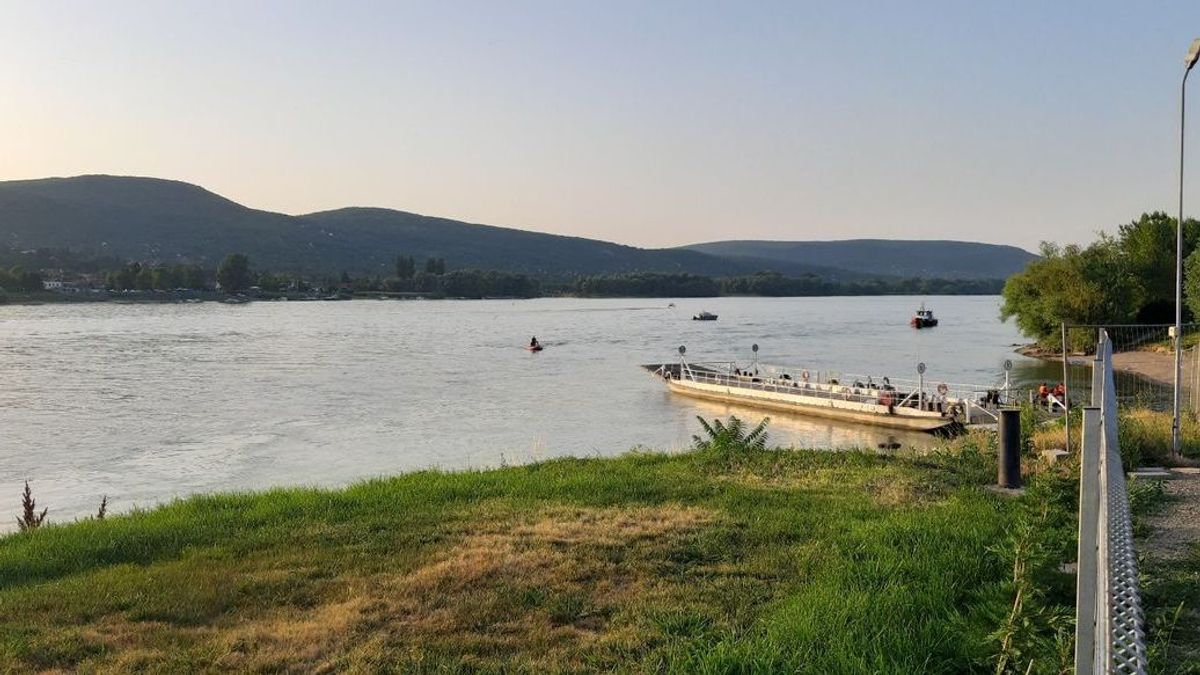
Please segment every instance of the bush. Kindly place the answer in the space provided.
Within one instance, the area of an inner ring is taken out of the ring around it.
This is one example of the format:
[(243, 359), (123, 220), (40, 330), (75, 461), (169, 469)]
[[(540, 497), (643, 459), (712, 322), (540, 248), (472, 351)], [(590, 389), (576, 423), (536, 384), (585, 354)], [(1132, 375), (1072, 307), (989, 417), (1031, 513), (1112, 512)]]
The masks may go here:
[(727, 424), (716, 418), (710, 423), (701, 416), (697, 416), (705, 432), (704, 436), (694, 435), (693, 440), (696, 449), (704, 451), (709, 450), (724, 454), (729, 453), (762, 450), (766, 448), (767, 438), (766, 429), (771, 419), (765, 417), (752, 429), (748, 431), (744, 422), (736, 416), (731, 416)]

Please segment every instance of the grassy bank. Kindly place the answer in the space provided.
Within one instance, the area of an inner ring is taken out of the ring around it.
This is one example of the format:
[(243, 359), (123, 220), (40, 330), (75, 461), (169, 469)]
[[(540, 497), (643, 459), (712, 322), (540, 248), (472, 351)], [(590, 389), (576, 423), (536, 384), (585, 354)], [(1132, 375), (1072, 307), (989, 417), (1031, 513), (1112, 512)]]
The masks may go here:
[[(1055, 672), (1063, 653), (1053, 631), (1063, 617), (1047, 610), (1054, 596), (1070, 597), (1070, 580), (1045, 576), (1074, 545), (1047, 498), (1070, 504), (1071, 493), (1034, 489), (1023, 499), (1000, 498), (980, 488), (995, 475), (986, 440), (970, 438), (953, 451), (924, 456), (741, 449), (552, 462), (483, 472), (412, 474), (335, 491), (301, 489), (195, 498), (143, 513), (32, 531), (0, 539), (0, 671), (55, 669), (164, 672), (228, 669), (265, 671), (552, 672), (613, 669), (625, 672), (996, 672), (998, 659), (1020, 673), (1036, 657), (1036, 672)], [(1051, 583), (1025, 589), (1024, 611), (1012, 601), (1035, 572)]]

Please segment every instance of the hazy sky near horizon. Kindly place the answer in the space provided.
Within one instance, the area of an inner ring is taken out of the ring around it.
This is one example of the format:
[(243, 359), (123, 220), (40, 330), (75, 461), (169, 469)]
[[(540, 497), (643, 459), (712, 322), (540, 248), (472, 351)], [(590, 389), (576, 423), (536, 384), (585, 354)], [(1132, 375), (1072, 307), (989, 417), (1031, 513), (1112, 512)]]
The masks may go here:
[[(1200, 1), (784, 2), (628, 1), (452, 2), (0, 2), (0, 180), (104, 172), (191, 181), (249, 206), (296, 214), (353, 205), (387, 207), (472, 221), (656, 247), (720, 239), (954, 238), (1035, 247), (1040, 240), (1083, 241), (1151, 209), (1176, 210), (1179, 81), (1186, 47), (1200, 34)], [(1189, 133), (1190, 191), (1193, 214), (1200, 213), (1200, 133)], [(1192, 130), (1200, 130), (1200, 74), (1193, 86)]]

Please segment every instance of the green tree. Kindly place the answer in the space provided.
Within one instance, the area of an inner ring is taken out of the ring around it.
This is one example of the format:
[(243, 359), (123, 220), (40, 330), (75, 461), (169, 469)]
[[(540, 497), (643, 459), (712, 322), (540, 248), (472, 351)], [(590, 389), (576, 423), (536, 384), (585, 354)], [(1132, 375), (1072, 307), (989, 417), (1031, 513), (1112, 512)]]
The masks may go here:
[(153, 269), (147, 265), (140, 268), (135, 280), (135, 287), (139, 290), (149, 290), (153, 289)]
[(395, 261), (395, 277), (402, 279), (411, 279), (414, 275), (416, 271), (416, 266), (415, 259), (411, 256), (398, 255)]
[(227, 293), (231, 293), (247, 289), (251, 284), (253, 278), (250, 272), (248, 256), (242, 254), (230, 254), (222, 262), (217, 271), (217, 281), (223, 291)]
[(1184, 268), (1184, 288), (1185, 304), (1193, 317), (1200, 317), (1200, 249), (1196, 249), (1186, 258)]
[[(1137, 280), (1130, 274), (1126, 257), (1122, 254), (1117, 240), (1103, 236), (1099, 241), (1083, 249), (1074, 245), (1061, 248), (1053, 244), (1043, 243), (1040, 258), (1030, 263), (1025, 270), (1009, 278), (1003, 289), (1002, 320), (1013, 318), (1022, 332), (1048, 347), (1057, 345), (1061, 324), (1123, 323), (1133, 320), (1139, 308)], [(1091, 345), (1089, 336), (1086, 341), (1072, 347), (1079, 348)]]
[(444, 258), (437, 258), (431, 257), (426, 260), (425, 269), (425, 273), (433, 275), (438, 275), (445, 274), (446, 270), (446, 266)]
[[(1144, 322), (1164, 322), (1173, 320), (1174, 306), (1176, 240), (1176, 219), (1160, 211), (1142, 215), (1138, 220), (1120, 227), (1117, 235), (1118, 247), (1125, 259), (1128, 271), (1134, 280), (1138, 295), (1136, 302), (1139, 308), (1136, 320)], [(1200, 228), (1200, 223), (1193, 219), (1184, 221), (1184, 257), (1188, 256), (1195, 248)]]

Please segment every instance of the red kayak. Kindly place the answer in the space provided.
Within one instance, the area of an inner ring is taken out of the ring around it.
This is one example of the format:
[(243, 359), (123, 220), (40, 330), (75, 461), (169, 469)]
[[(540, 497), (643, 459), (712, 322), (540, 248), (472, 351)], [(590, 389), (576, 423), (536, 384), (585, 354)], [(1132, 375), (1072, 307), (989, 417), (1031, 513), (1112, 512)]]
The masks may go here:
[(539, 352), (543, 350), (543, 346), (539, 344), (535, 346), (525, 346), (525, 350), (532, 352)]

